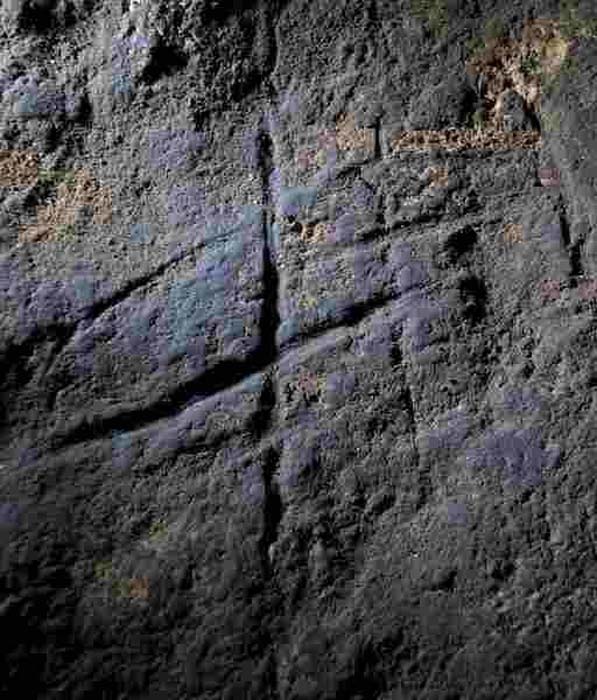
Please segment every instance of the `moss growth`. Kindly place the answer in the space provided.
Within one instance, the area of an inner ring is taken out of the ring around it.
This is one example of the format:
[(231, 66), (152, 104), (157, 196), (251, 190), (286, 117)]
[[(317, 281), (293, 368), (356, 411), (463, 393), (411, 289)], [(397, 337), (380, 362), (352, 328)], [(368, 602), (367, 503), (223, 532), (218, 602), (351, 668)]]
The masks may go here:
[(111, 562), (107, 560), (99, 561), (94, 564), (94, 575), (96, 579), (104, 581), (109, 581), (113, 579), (114, 575), (113, 567)]
[(162, 521), (158, 521), (153, 523), (149, 531), (149, 538), (151, 542), (156, 542), (162, 539), (167, 533), (167, 528), (166, 524)]
[(560, 7), (560, 29), (563, 36), (567, 39), (571, 39), (577, 37), (591, 38), (597, 36), (597, 18), (583, 19), (578, 16), (577, 0), (561, 0)]
[(60, 224), (56, 229), (55, 236), (56, 240), (67, 240), (75, 236), (76, 232), (76, 227), (72, 224)]
[(521, 68), (522, 72), (525, 76), (538, 74), (541, 70), (541, 64), (538, 56), (535, 52), (522, 60), (521, 64)]
[(545, 94), (549, 96), (551, 95), (565, 85), (566, 81), (575, 76), (578, 75), (580, 66), (578, 60), (572, 56), (567, 56), (558, 71), (549, 75), (542, 74), (542, 82)]
[(543, 130), (548, 133), (554, 133), (560, 130), (561, 126), (561, 118), (559, 113), (546, 112), (541, 115), (541, 122)]
[(502, 20), (496, 17), (492, 17), (486, 22), (483, 33), (485, 42), (496, 41), (505, 38), (506, 34), (506, 28)]
[(467, 40), (465, 44), (467, 51), (470, 55), (471, 58), (481, 52), (485, 45), (483, 39), (477, 36), (474, 36)]
[(41, 184), (57, 187), (60, 183), (64, 182), (67, 186), (72, 187), (76, 181), (75, 173), (73, 171), (60, 169), (54, 170), (40, 170), (39, 175), (39, 180)]
[(446, 4), (444, 0), (411, 0), (411, 11), (412, 15), (426, 23), (435, 38), (445, 38), (448, 31), (448, 14)]
[(484, 123), (483, 109), (478, 109), (473, 113), (471, 121), (472, 128), (478, 131), (483, 129)]

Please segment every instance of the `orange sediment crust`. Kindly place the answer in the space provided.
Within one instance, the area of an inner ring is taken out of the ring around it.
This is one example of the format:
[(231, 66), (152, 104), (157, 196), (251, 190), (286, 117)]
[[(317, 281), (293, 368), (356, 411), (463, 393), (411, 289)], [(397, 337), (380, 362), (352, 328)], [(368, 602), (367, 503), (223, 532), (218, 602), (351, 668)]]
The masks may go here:
[(100, 186), (89, 172), (84, 170), (79, 170), (74, 173), (74, 185), (64, 182), (59, 185), (57, 191), (57, 198), (46, 206), (40, 209), (35, 222), (22, 228), (19, 235), (19, 243), (53, 240), (57, 237), (57, 229), (62, 226), (72, 226), (76, 224), (79, 212), (84, 207), (89, 207), (93, 209), (93, 222), (101, 224), (110, 223), (112, 214), (112, 202), (109, 188)]
[(356, 124), (356, 120), (354, 115), (348, 115), (344, 114), (337, 120), (336, 127), (336, 141), (337, 145), (340, 150), (360, 150), (368, 152), (373, 152), (375, 148), (375, 130), (368, 128), (358, 128)]
[(0, 150), (0, 187), (20, 187), (33, 185), (38, 180), (40, 165), (40, 159), (37, 153), (33, 151), (23, 150)]
[(522, 97), (527, 106), (537, 112), (541, 101), (543, 82), (557, 75), (564, 65), (568, 56), (571, 42), (562, 36), (558, 21), (547, 19), (537, 19), (526, 22), (520, 40), (506, 38), (492, 39), (467, 62), (467, 71), (471, 74), (484, 77), (485, 87), (483, 97), (485, 117), (488, 126), (494, 128), (502, 126), (503, 120), (503, 98), (510, 91), (517, 93)]
[(463, 130), (427, 130), (399, 132), (391, 141), (393, 151), (429, 151), (437, 149), (448, 151), (477, 150), (490, 150), (537, 149), (541, 147), (542, 141), (540, 131), (530, 131), (508, 132), (495, 129), (479, 130)]

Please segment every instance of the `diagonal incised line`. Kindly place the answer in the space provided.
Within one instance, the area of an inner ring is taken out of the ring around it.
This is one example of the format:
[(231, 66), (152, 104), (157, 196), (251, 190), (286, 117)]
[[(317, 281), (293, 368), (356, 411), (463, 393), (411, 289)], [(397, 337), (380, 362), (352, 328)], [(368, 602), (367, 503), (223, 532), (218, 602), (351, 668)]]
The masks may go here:
[(49, 437), (49, 447), (53, 451), (89, 440), (107, 437), (112, 431), (119, 430), (129, 432), (141, 429), (159, 420), (175, 417), (191, 405), (201, 402), (221, 393), (235, 388), (252, 376), (257, 374), (267, 368), (262, 355), (257, 354), (248, 361), (224, 361), (216, 367), (191, 380), (152, 402), (139, 406), (117, 410), (111, 414), (95, 415), (91, 418), (84, 417), (65, 430), (55, 430)]
[[(55, 365), (57, 359), (63, 350), (71, 341), (81, 323), (85, 321), (93, 323), (105, 312), (117, 306), (137, 291), (145, 287), (176, 265), (190, 256), (195, 252), (226, 238), (229, 234), (228, 230), (222, 234), (198, 241), (187, 248), (178, 252), (148, 272), (129, 281), (109, 296), (98, 300), (82, 311), (79, 317), (73, 321), (61, 323), (57, 322), (43, 326), (36, 326), (28, 336), (18, 342), (11, 343), (6, 349), (5, 355), (19, 354), (25, 356), (32, 353), (34, 348), (37, 343), (52, 339), (56, 341), (56, 346), (51, 357), (46, 363), (43, 375), (49, 374)], [(264, 208), (268, 212), (272, 207)]]

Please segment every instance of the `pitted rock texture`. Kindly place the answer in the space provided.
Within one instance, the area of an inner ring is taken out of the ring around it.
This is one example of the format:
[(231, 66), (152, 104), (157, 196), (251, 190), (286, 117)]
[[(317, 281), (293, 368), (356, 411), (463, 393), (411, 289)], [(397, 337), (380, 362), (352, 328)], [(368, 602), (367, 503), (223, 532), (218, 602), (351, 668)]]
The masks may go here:
[[(0, 608), (0, 694), (8, 699), (201, 700), (585, 699), (597, 696), (595, 606), (597, 410), (597, 210), (595, 194), (597, 36), (589, 3), (390, 0), (169, 1), (3, 0), (0, 9)], [(546, 75), (528, 50), (515, 81), (498, 61), (475, 77), (468, 68), (474, 42), (486, 57), (499, 40), (516, 47), (537, 19), (564, 29)], [(498, 104), (503, 128), (478, 119), (497, 83), (509, 89)], [(515, 89), (521, 75), (542, 93), (531, 107)]]

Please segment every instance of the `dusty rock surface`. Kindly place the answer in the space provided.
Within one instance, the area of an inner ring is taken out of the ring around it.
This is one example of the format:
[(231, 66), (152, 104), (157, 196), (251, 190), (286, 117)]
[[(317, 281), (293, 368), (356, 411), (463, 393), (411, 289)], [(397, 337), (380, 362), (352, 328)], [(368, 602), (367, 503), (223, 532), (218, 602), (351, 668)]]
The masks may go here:
[[(0, 22), (0, 695), (8, 700), (205, 700), (586, 699), (597, 697), (597, 340), (597, 90), (597, 42), (591, 2), (438, 0), (1, 0)], [(549, 25), (548, 45), (519, 42)]]

